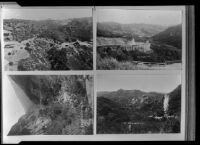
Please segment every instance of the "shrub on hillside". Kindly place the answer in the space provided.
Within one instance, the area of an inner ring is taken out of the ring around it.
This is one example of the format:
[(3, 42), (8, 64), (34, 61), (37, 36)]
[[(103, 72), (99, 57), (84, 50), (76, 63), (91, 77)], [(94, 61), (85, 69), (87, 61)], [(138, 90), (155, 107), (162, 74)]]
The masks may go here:
[[(78, 48), (73, 47), (75, 48), (69, 47), (67, 48), (63, 48), (60, 50), (55, 49), (57, 48), (52, 48), (47, 52), (48, 56), (47, 57), (51, 64), (51, 69), (54, 70), (91, 70), (93, 67), (92, 47), (81, 46)], [(77, 50), (77, 52), (74, 50), (75, 49)]]
[(97, 58), (97, 69), (102, 70), (131, 70), (138, 69), (138, 67), (132, 63), (128, 61), (124, 61), (122, 62), (118, 61), (114, 58), (110, 57), (111, 58), (107, 57), (103, 59), (99, 58)]
[(51, 65), (51, 69), (54, 70), (68, 70), (70, 69), (68, 65), (67, 64), (68, 59), (67, 56), (67, 50), (65, 49), (57, 50), (57, 49), (53, 47), (54, 48), (52, 48), (46, 53), (48, 54), (47, 58), (49, 61)]
[(154, 42), (151, 46), (152, 51), (147, 52), (143, 52), (138, 50), (134, 50), (130, 51), (124, 50), (121, 46), (99, 47), (97, 49), (97, 53), (102, 59), (107, 58), (113, 58), (120, 62), (127, 61), (134, 61), (153, 62), (163, 62), (168, 61), (181, 60), (181, 50), (169, 45), (160, 44), (156, 44)]

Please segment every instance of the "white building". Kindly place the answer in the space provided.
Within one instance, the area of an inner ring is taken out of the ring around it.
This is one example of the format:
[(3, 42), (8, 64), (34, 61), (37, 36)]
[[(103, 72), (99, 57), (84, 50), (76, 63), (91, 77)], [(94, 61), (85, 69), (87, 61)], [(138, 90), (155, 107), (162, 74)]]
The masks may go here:
[(127, 43), (126, 48), (127, 51), (133, 50), (137, 50), (145, 52), (152, 50), (150, 49), (151, 43), (150, 45), (149, 41), (144, 42), (146, 43), (142, 42), (135, 42), (134, 37), (132, 40)]

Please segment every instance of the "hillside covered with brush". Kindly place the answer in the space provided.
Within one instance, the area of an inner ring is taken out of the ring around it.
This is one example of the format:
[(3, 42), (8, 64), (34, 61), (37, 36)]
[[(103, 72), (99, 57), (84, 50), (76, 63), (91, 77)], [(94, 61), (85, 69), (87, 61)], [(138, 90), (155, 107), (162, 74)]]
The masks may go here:
[(49, 38), (60, 42), (71, 41), (79, 40), (84, 41), (91, 41), (92, 37), (92, 18), (90, 17), (87, 17), (83, 18), (78, 18), (63, 20), (54, 20), (50, 19), (44, 20), (37, 20), (39, 21), (33, 20), (13, 19), (4, 19), (4, 29), (7, 30), (11, 31), (13, 36), (13, 40), (19, 41), (20, 42), (27, 39), (31, 38), (35, 35), (37, 35), (44, 38)]
[(3, 23), (4, 23), (4, 39), (6, 43), (5, 48), (5, 58), (7, 61), (6, 67), (9, 70), (30, 71), (39, 70), (91, 70), (93, 66), (92, 44), (93, 39), (92, 24), (92, 17), (88, 17), (86, 18), (78, 18), (63, 20), (53, 20), (49, 19), (47, 20), (32, 20), (10, 19), (5, 19)]
[(160, 43), (170, 45), (176, 47), (178, 49), (182, 49), (182, 25), (180, 24), (181, 25), (172, 26), (166, 29), (166, 30), (161, 32), (157, 34), (152, 37), (152, 40), (158, 43)]
[(100, 22), (102, 23), (97, 23), (97, 36), (100, 37), (125, 37), (136, 36), (135, 40), (136, 39), (140, 37), (150, 37), (164, 30), (166, 28), (163, 26), (158, 25), (144, 24), (122, 24), (114, 22)]
[[(11, 129), (8, 135), (13, 135), (11, 136), (20, 135), (72, 135), (92, 134), (93, 122), (93, 106), (92, 102), (93, 92), (92, 88), (93, 78), (90, 76), (11, 76), (15, 83), (20, 86), (27, 96), (34, 104), (30, 109), (26, 110), (26, 114), (21, 117), (18, 121)], [(24, 98), (19, 98), (22, 96), (18, 96), (19, 100)]]
[[(121, 89), (117, 91), (107, 92), (99, 92), (97, 95), (97, 134), (113, 134), (120, 133), (124, 134), (128, 133), (176, 133), (180, 132), (180, 120), (181, 98), (181, 84), (177, 88), (167, 94), (155, 92), (145, 92), (138, 90), (125, 90)], [(169, 101), (167, 101), (168, 107), (166, 112), (164, 106), (166, 95), (169, 95)]]

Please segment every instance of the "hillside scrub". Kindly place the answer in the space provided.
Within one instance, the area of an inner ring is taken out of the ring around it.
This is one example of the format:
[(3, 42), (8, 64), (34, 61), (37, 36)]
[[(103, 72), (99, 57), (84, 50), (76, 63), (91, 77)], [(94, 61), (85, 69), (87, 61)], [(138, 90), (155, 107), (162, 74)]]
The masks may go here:
[[(16, 63), (17, 67), (13, 69), (16, 69), (22, 71), (47, 70), (91, 70), (93, 66), (93, 58), (92, 51), (93, 53), (92, 44), (92, 17), (87, 17), (83, 18), (78, 18), (63, 20), (64, 21), (56, 20), (43, 20), (37, 21), (31, 20), (9, 19), (4, 19), (4, 29), (10, 31), (12, 36), (12, 41), (17, 41), (22, 47), (24, 44), (24, 50), (26, 50), (29, 55), (28, 58), (18, 57), (16, 53), (16, 56), (20, 59)], [(18, 46), (14, 46), (18, 52)], [(66, 47), (65, 43), (71, 45)], [(9, 69), (13, 68), (11, 65), (9, 65)]]
[(72, 37), (76, 40), (78, 39), (82, 41), (89, 41), (92, 37), (92, 19), (91, 17), (87, 17), (85, 18), (79, 18), (73, 19), (68, 23), (64, 25), (62, 25), (59, 21), (57, 22), (54, 20), (47, 20), (37, 21), (31, 20), (11, 19), (5, 19), (4, 22), (4, 29), (6, 25), (7, 26), (11, 27), (13, 36), (13, 40), (19, 41), (20, 42), (24, 40), (26, 40), (33, 37), (33, 36), (37, 34), (41, 37), (46, 38), (48, 38), (62, 42), (67, 41)]
[(86, 80), (91, 81), (94, 79), (90, 76), (72, 75), (70, 76), (11, 76), (12, 79), (22, 88), (29, 98), (35, 105), (29, 110), (27, 110), (26, 114), (20, 118), (18, 122), (10, 129), (9, 135), (27, 135), (31, 134), (34, 135), (38, 134), (51, 135), (59, 135), (63, 134), (67, 135), (78, 134), (92, 134), (93, 118), (93, 110), (91, 105), (88, 100), (90, 100), (93, 95), (89, 96), (86, 94), (92, 94), (92, 92), (88, 92), (86, 88)]
[[(125, 90), (121, 89), (117, 91), (109, 92), (99, 92), (97, 99), (97, 134), (123, 134), (146, 133), (180, 133), (180, 128), (181, 92), (181, 84), (175, 89), (167, 94), (169, 94), (169, 103), (168, 112), (164, 112), (163, 101), (164, 103), (164, 94), (155, 92), (145, 92), (138, 90)], [(171, 116), (169, 118), (166, 116)]]
[(160, 62), (177, 60), (181, 60), (181, 50), (179, 50), (171, 46), (158, 44), (152, 44), (151, 47), (152, 51), (147, 53), (136, 50), (129, 51), (123, 50), (119, 45), (119, 48), (112, 49), (112, 46), (104, 48), (102, 47), (97, 47), (97, 52), (99, 56), (103, 59), (106, 57), (110, 57), (114, 58), (119, 61), (135, 61), (154, 62)]
[(55, 49), (57, 48), (51, 48), (47, 53), (47, 58), (49, 61), (51, 65), (51, 69), (54, 70), (90, 70), (93, 68), (92, 63), (93, 65), (92, 51), (92, 47), (79, 46), (79, 47), (74, 48), (76, 49), (78, 53), (75, 52), (73, 48), (67, 47), (68, 48), (63, 48), (60, 50)]
[(102, 70), (128, 70), (139, 69), (139, 67), (138, 67), (132, 63), (127, 61), (128, 62), (120, 62), (118, 61), (114, 58), (107, 58), (107, 57), (103, 59), (97, 59), (97, 69)]
[(155, 42), (164, 44), (169, 45), (176, 47), (176, 48), (181, 50), (182, 48), (182, 28), (181, 23), (180, 25), (172, 26), (168, 28), (164, 31), (157, 34), (152, 37), (153, 41)]
[(101, 23), (97, 23), (97, 36), (108, 37), (121, 37), (123, 36), (129, 38), (133, 37), (137, 40), (139, 40), (141, 37), (138, 36), (152, 36), (164, 30), (165, 28), (165, 27), (157, 25), (143, 24), (123, 24), (112, 22), (103, 22)]

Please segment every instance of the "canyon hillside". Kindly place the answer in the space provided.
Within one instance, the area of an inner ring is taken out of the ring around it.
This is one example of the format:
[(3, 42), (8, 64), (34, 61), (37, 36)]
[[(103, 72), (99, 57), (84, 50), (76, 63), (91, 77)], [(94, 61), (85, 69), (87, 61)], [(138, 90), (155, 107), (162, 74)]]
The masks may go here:
[[(93, 91), (93, 78), (90, 76), (40, 76), (11, 76), (11, 79), (24, 90), (24, 92), (29, 99), (34, 104), (26, 110), (26, 114), (20, 117), (17, 123), (13, 125), (8, 135), (57, 135), (70, 135), (77, 134), (75, 135), (89, 134), (93, 133)], [(24, 101), (24, 99), (19, 96), (20, 100)]]
[(117, 91), (109, 92), (99, 92), (97, 99), (97, 131), (99, 134), (126, 133), (176, 133), (180, 132), (180, 121), (181, 99), (181, 84), (179, 86), (167, 94), (155, 92), (145, 92), (138, 90), (125, 90), (121, 89)]

